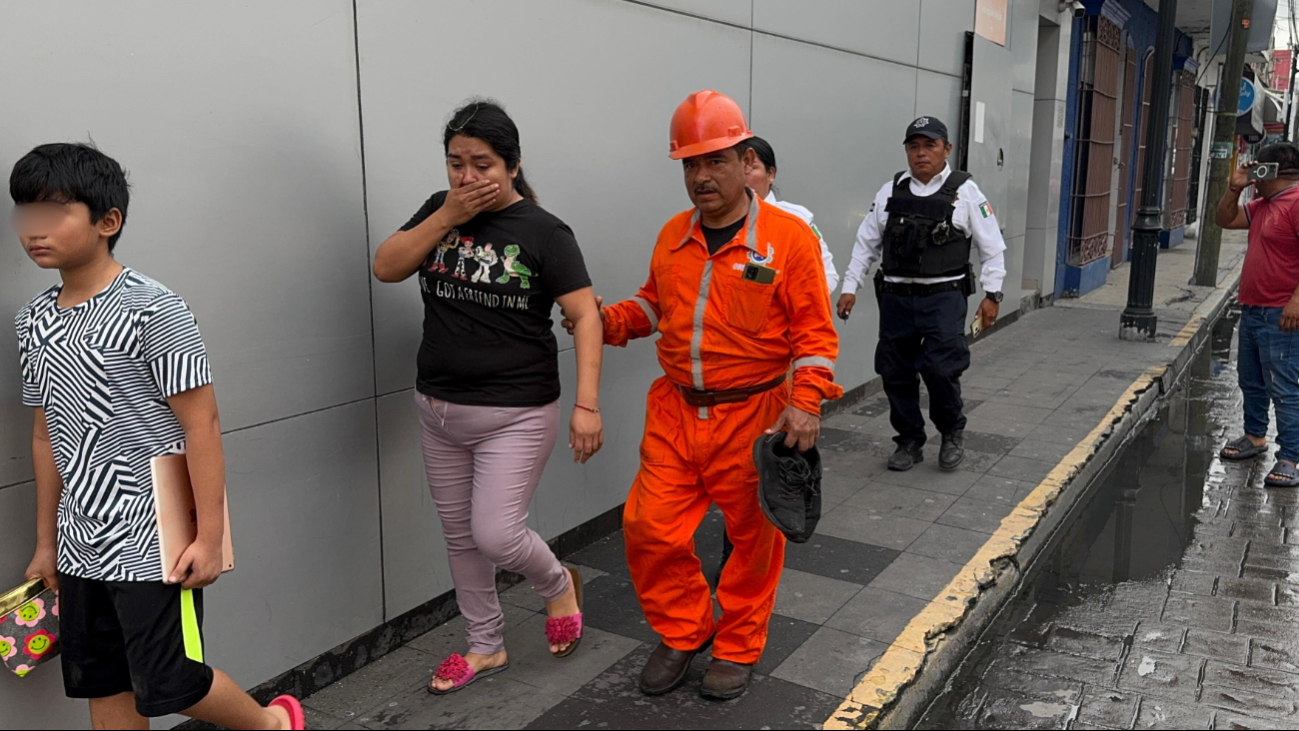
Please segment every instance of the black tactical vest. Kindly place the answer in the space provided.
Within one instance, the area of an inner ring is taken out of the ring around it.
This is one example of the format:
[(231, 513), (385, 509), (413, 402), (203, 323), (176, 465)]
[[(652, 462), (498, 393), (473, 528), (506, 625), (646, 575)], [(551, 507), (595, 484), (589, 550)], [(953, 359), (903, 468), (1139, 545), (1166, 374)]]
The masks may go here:
[(909, 277), (938, 277), (963, 275), (967, 272), (971, 249), (971, 239), (952, 223), (958, 188), (972, 177), (967, 171), (952, 171), (938, 192), (928, 196), (917, 196), (912, 192), (909, 179), (903, 179), (904, 172), (895, 176), (893, 189), (885, 209), (888, 215), (882, 239), (883, 258), (882, 271), (886, 276)]

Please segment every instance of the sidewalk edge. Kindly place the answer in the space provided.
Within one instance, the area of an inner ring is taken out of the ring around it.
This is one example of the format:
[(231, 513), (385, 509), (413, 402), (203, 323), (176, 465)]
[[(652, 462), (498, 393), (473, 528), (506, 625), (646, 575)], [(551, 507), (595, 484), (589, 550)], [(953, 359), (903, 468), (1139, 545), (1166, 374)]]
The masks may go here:
[(996, 532), (938, 596), (911, 622), (862, 678), (823, 727), (827, 729), (910, 728), (942, 690), (948, 678), (1006, 602), (1019, 590), (1021, 581), (1084, 493), (1085, 489), (1186, 368), (1209, 334), (1209, 326), (1222, 315), (1239, 283), (1240, 265), (1201, 303), (1169, 345), (1182, 348), (1169, 363), (1149, 368), (1133, 382), (1103, 419), (1004, 520)]

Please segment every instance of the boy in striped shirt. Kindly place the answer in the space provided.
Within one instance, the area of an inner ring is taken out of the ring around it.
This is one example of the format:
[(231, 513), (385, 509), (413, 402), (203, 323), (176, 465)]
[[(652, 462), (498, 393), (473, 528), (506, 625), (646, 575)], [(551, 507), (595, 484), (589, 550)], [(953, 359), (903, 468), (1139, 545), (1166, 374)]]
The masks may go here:
[[(59, 591), (60, 633), (65, 689), (69, 697), (88, 699), (95, 728), (148, 729), (148, 718), (179, 713), (233, 729), (302, 728), (302, 710), (297, 701), (284, 695), (262, 708), (227, 675), (203, 663), (201, 588), (214, 582), (221, 572), (224, 523), (225, 473), (218, 414), (206, 353), (194, 317), (182, 299), (159, 283), (117, 262), (112, 255), (126, 218), (130, 194), (124, 172), (118, 163), (88, 144), (50, 144), (37, 147), (17, 162), (10, 177), (14, 227), (28, 256), (42, 269), (58, 269), (62, 281), (31, 300), (17, 315), (23, 402), (35, 412), (32, 451), (37, 493), (37, 549), (26, 576), (43, 579)], [(152, 457), (186, 452), (196, 505), (199, 538), (185, 550), (171, 576), (163, 576), (150, 466)]]

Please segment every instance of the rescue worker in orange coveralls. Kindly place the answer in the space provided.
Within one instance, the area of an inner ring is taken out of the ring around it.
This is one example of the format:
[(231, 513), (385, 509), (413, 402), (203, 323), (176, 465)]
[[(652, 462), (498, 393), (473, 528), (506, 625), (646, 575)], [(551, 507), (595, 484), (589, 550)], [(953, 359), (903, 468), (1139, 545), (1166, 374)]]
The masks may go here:
[[(665, 375), (650, 388), (640, 467), (624, 510), (626, 553), (633, 581), (648, 622), (663, 638), (644, 667), (639, 686), (646, 695), (666, 694), (681, 683), (694, 656), (712, 643), (712, 659), (699, 692), (706, 698), (727, 699), (742, 695), (766, 644), (768, 625), (784, 560), (785, 538), (764, 516), (757, 501), (758, 478), (753, 459), (753, 443), (765, 433), (787, 432), (786, 444), (806, 452), (819, 438), (821, 401), (843, 395), (832, 379), (838, 348), (818, 238), (801, 218), (758, 199), (745, 185), (745, 171), (756, 163), (756, 153), (738, 144), (753, 136), (738, 105), (726, 95), (708, 89), (692, 94), (677, 109), (671, 121), (670, 159), (683, 161), (686, 188), (695, 207), (671, 218), (658, 235), (647, 281), (634, 298), (603, 308), (605, 344), (625, 346), (630, 339), (661, 334), (656, 350)], [(712, 502), (720, 507), (735, 548), (716, 589), (723, 616), (715, 623), (710, 589), (694, 551), (693, 536)]]

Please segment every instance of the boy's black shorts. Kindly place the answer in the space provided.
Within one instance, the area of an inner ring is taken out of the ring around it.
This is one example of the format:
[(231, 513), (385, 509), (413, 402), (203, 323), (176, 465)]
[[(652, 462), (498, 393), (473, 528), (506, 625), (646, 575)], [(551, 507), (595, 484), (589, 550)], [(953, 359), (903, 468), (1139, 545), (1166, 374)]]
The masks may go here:
[(102, 698), (133, 691), (138, 712), (145, 717), (157, 717), (187, 710), (207, 696), (213, 683), (213, 670), (203, 663), (201, 627), (203, 612), (201, 590), (183, 591), (180, 585), (157, 582), (117, 582), (86, 579), (59, 573), (60, 645), (66, 695), (72, 698)]

